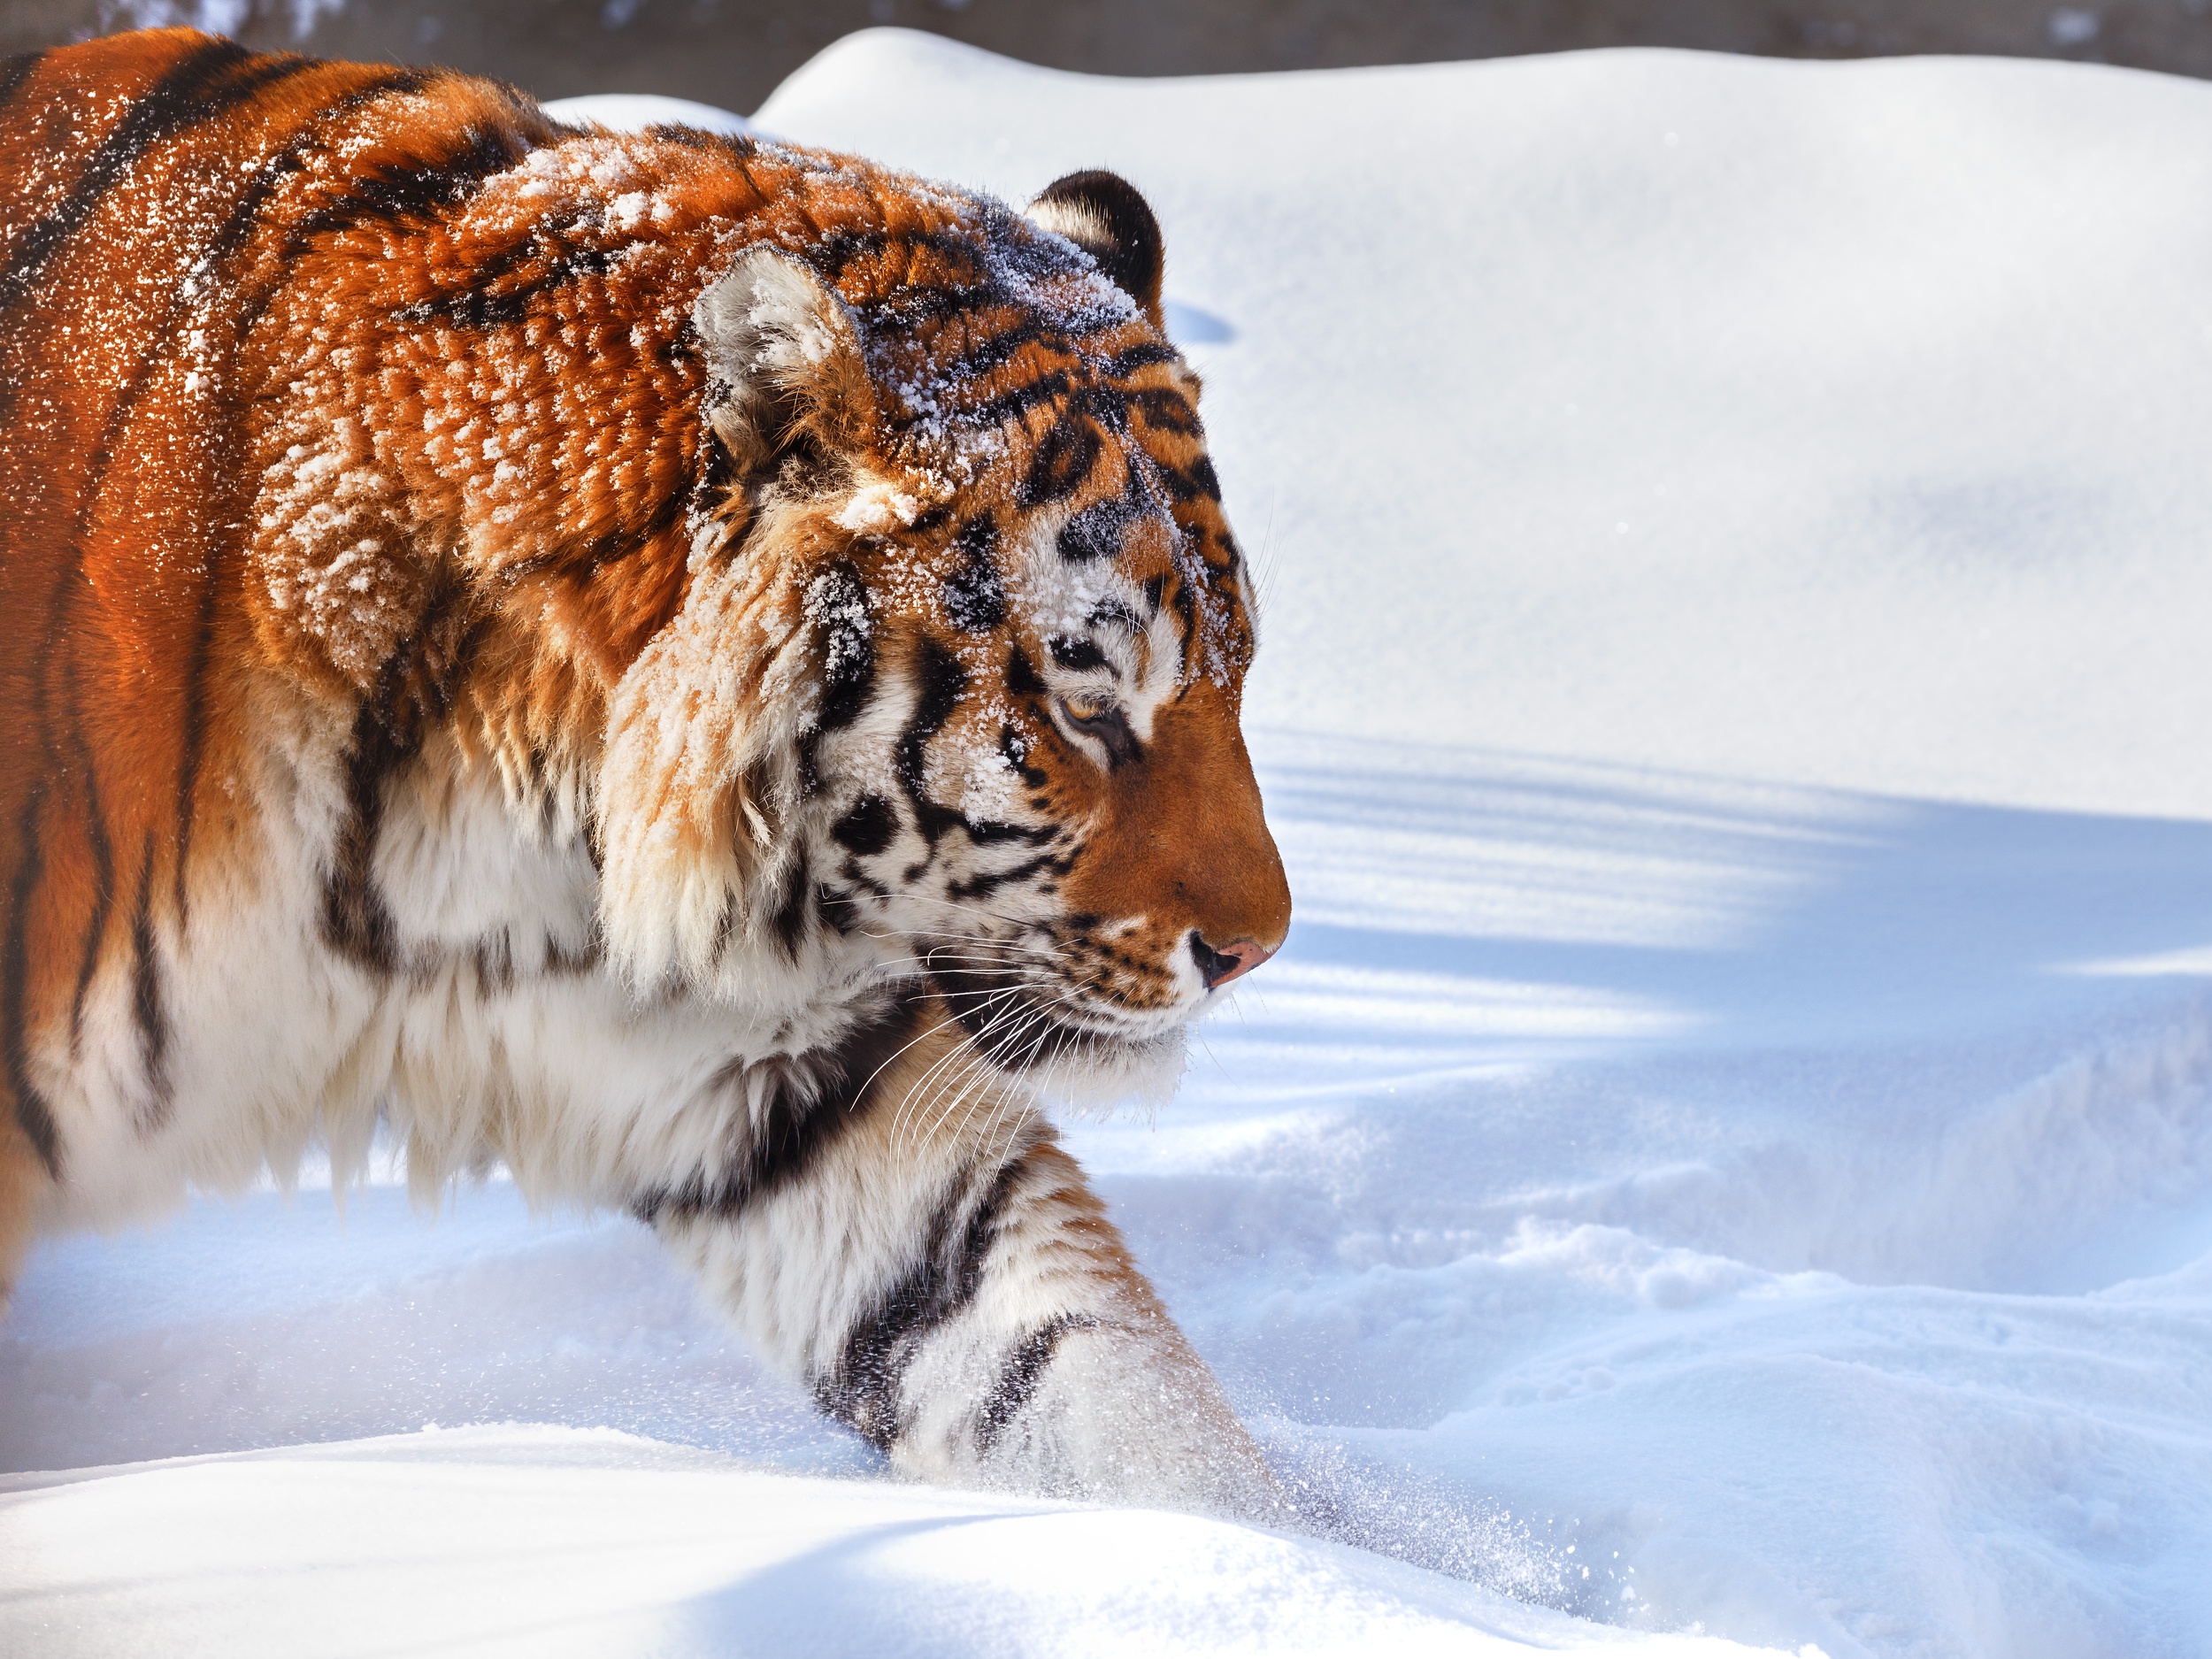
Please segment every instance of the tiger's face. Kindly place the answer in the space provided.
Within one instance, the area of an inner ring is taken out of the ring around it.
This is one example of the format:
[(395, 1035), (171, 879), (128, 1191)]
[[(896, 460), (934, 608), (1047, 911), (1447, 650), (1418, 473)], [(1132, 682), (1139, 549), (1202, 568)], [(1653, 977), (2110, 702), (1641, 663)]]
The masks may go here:
[(922, 534), (886, 533), (816, 580), (809, 599), (826, 634), (825, 696), (807, 760), (821, 805), (807, 862), (822, 920), (839, 930), (871, 932), (933, 980), (980, 1048), (1003, 1068), (1049, 1071), (1060, 1086), (1121, 1087), (1179, 1058), (1182, 1028), (1227, 984), (1280, 947), (1290, 899), (1237, 724), (1249, 626), (1240, 600), (1241, 565), (1209, 566), (1191, 545), (1203, 535), (1229, 549), (1214, 503), (1179, 513), (1166, 465), (1131, 431), (1096, 434), (1097, 456), (1065, 499), (1023, 508), (1018, 498), (949, 515)]
[[(911, 246), (879, 258), (900, 280), (765, 249), (749, 253), (700, 303), (719, 469), (695, 511), (693, 591), (662, 663), (641, 659), (639, 718), (664, 757), (687, 747), (730, 782), (718, 812), (740, 875), (711, 928), (721, 956), (748, 940), (745, 995), (779, 959), (798, 974), (926, 979), (990, 1064), (1075, 1095), (1160, 1087), (1179, 1071), (1185, 1025), (1285, 940), (1291, 901), (1238, 725), (1253, 635), (1246, 567), (1224, 518), (1195, 409), (1198, 384), (1160, 329), (1157, 231), (1140, 197), (1111, 175), (1089, 174), (1054, 188), (1023, 219), (979, 204), (964, 245), (938, 233), (923, 271)], [(710, 761), (696, 710), (733, 691), (741, 703)]]

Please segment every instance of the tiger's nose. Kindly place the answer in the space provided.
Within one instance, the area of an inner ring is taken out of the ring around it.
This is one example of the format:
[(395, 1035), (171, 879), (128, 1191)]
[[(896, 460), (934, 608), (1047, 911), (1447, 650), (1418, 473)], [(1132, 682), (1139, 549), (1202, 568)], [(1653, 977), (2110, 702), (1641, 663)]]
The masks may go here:
[(1205, 986), (1209, 991), (1236, 979), (1269, 959), (1275, 950), (1248, 937), (1233, 941), (1219, 948), (1210, 946), (1194, 928), (1189, 935), (1190, 950)]

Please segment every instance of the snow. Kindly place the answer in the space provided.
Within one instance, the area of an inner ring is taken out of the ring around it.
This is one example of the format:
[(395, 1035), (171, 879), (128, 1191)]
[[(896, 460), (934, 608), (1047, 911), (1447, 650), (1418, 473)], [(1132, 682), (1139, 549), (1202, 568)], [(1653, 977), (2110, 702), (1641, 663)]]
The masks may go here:
[[(62, 1477), (15, 1477), (0, 1540), (50, 1618), (35, 1651), (58, 1655), (111, 1652), (104, 1635), (127, 1618), (160, 1630), (165, 1654), (299, 1651), (302, 1603), (313, 1605), (310, 1652), (368, 1655), (432, 1647), (478, 1654), (856, 1654), (957, 1657), (983, 1654), (1153, 1655), (1197, 1640), (1207, 1651), (1325, 1655), (1371, 1641), (1409, 1656), (1635, 1652), (1712, 1659), (1744, 1649), (1713, 1640), (1639, 1641), (1373, 1556), (1181, 1516), (1129, 1517), (1016, 1500), (763, 1475), (724, 1457), (602, 1432), (536, 1427), (450, 1431)], [(104, 1581), (84, 1563), (128, 1559), (142, 1564), (130, 1582)], [(234, 1524), (211, 1533), (204, 1519), (219, 1513)]]
[(2212, 751), (2200, 733), (2212, 685), (2212, 473), (2198, 454), (2212, 360), (2212, 87), (2085, 65), (1924, 59), (1814, 65), (1645, 51), (1243, 79), (1113, 82), (1032, 70), (916, 35), (879, 30), (832, 48), (759, 111), (759, 126), (1024, 197), (1077, 165), (1113, 165), (1148, 191), (1168, 231), (1170, 323), (1203, 373), (1216, 457), (1267, 600), (1247, 717), (1299, 909), (1291, 944), (1208, 1026), (1181, 1096), (1154, 1116), (1077, 1121), (1070, 1132), (1150, 1273), (1331, 1539), (900, 1486), (751, 1363), (633, 1223), (530, 1215), (502, 1181), (461, 1193), (427, 1225), (392, 1171), (365, 1190), (203, 1202), (156, 1233), (45, 1246), (0, 1337), (0, 1469), (74, 1471), (0, 1478), (0, 1649), (41, 1651), (361, 1651), (443, 1640), (464, 1651), (931, 1653), (1729, 1651), (1726, 1641), (1886, 1659), (2201, 1655), (2212, 1632)]
[[(108, 1633), (128, 1618), (162, 1630), (162, 1654), (299, 1653), (303, 1603), (315, 1609), (311, 1653), (377, 1655), (430, 1647), (484, 1655), (1156, 1655), (1185, 1651), (1325, 1655), (1373, 1640), (1402, 1655), (1642, 1652), (1713, 1659), (1744, 1649), (1713, 1639), (1640, 1641), (1363, 1553), (1308, 1544), (1188, 1516), (1131, 1517), (1009, 1499), (879, 1486), (859, 1501), (848, 1485), (751, 1472), (733, 1460), (607, 1432), (537, 1427), (445, 1432), (169, 1463), (119, 1473), (13, 1479), (0, 1531), (17, 1578), (38, 1586), (41, 1655), (111, 1653)], [(127, 1557), (142, 1565), (130, 1583), (104, 1582), (83, 1564)]]
[(680, 125), (727, 134), (741, 134), (752, 129), (743, 118), (730, 111), (690, 100), (650, 94), (601, 94), (548, 101), (543, 107), (556, 120), (572, 125), (594, 123), (615, 131), (634, 131), (658, 125)]

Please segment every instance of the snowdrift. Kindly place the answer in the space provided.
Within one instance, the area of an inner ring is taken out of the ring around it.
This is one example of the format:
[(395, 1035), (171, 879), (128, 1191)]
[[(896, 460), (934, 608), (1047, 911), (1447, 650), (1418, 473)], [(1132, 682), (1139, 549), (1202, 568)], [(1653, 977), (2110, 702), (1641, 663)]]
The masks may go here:
[(757, 127), (1023, 197), (1074, 166), (1111, 165), (1148, 191), (1168, 230), (1170, 323), (1199, 366), (1228, 503), (1263, 572), (1263, 649), (1247, 716), (1300, 909), (1291, 946), (1206, 1033), (1181, 1097), (1156, 1120), (1079, 1123), (1072, 1134), (1146, 1263), (1328, 1536), (1283, 1539), (1202, 1521), (901, 1487), (752, 1365), (627, 1222), (529, 1216), (495, 1180), (426, 1225), (398, 1185), (199, 1204), (158, 1233), (49, 1245), (0, 1338), (0, 1647), (50, 1653), (330, 1651), (902, 1653), (1732, 1651), (1736, 1642), (1844, 1655), (2197, 1655), (2212, 1641), (2212, 472), (2200, 456), (2212, 347), (2212, 87), (2095, 67), (1956, 60), (1806, 65), (1640, 51), (1303, 75), (1133, 83), (1060, 75), (883, 30), (833, 47), (757, 112)]

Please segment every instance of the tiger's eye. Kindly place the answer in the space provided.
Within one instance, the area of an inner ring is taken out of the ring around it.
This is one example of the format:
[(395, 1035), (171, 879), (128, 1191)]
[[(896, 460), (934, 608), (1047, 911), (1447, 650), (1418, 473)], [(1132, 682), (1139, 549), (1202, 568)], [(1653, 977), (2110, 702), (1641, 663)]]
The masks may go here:
[(1061, 696), (1057, 701), (1057, 712), (1069, 726), (1105, 748), (1110, 772), (1141, 757), (1141, 749), (1125, 712), (1110, 692), (1079, 691)]
[(1114, 706), (1110, 699), (1098, 694), (1078, 692), (1063, 698), (1063, 706), (1069, 718), (1079, 724), (1094, 722), (1105, 717)]

